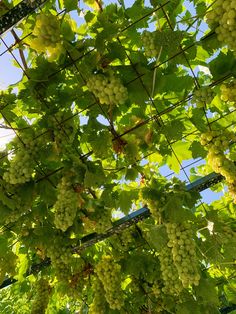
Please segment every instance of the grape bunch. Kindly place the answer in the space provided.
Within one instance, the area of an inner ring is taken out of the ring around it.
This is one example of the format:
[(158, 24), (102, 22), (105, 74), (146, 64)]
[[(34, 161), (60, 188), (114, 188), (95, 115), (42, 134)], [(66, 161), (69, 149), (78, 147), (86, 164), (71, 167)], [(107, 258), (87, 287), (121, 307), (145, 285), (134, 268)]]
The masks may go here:
[(71, 145), (74, 139), (75, 135), (75, 129), (74, 120), (70, 117), (72, 117), (72, 112), (68, 111), (58, 111), (55, 115), (55, 116), (50, 118), (50, 123), (53, 129), (53, 136), (54, 142), (56, 149), (56, 151), (60, 153), (63, 152), (67, 152), (71, 149)]
[(60, 282), (64, 282), (68, 283), (72, 275), (71, 265), (73, 264), (74, 259), (72, 254), (71, 253), (71, 246), (68, 246), (68, 242), (67, 238), (64, 238), (60, 236), (54, 236), (53, 240), (46, 246), (46, 255), (50, 258), (53, 269), (57, 278)]
[(229, 225), (225, 224), (224, 224), (222, 228), (223, 236), (224, 234), (223, 241), (227, 242), (234, 241), (235, 243), (236, 237), (236, 231), (233, 230)]
[(31, 180), (34, 172), (34, 168), (35, 164), (34, 160), (42, 148), (43, 143), (42, 137), (34, 141), (32, 134), (21, 134), (20, 137), (22, 142), (17, 138), (15, 139), (16, 147), (15, 153), (13, 158), (10, 162), (9, 169), (3, 175), (3, 179), (7, 182), (11, 184), (22, 184)]
[(215, 27), (215, 31), (217, 35), (218, 40), (224, 44), (226, 44), (228, 47), (236, 52), (236, 32), (235, 28), (236, 22), (236, 4), (235, 0), (218, 0), (213, 3), (212, 7), (212, 11), (210, 11), (207, 15), (207, 23), (214, 29)]
[(41, 13), (36, 17), (36, 21), (35, 26), (32, 33), (34, 37), (30, 39), (30, 47), (40, 52), (46, 52), (52, 59), (57, 58), (56, 54), (61, 52), (62, 48), (62, 41), (60, 31), (60, 22), (57, 16), (56, 16), (48, 12), (46, 13)]
[(197, 263), (198, 259), (197, 258), (195, 244), (193, 237), (191, 225), (187, 223), (178, 224), (172, 223), (166, 223), (166, 228), (169, 239), (168, 245), (171, 249), (172, 254), (174, 263), (177, 269), (178, 275), (181, 281), (184, 288), (186, 288), (192, 285), (199, 285), (200, 276)]
[(210, 104), (212, 101), (215, 95), (214, 92), (211, 87), (205, 86), (207, 87), (202, 87), (198, 89), (196, 89), (193, 93), (193, 97), (191, 101), (193, 104), (197, 104), (195, 105), (200, 108), (205, 106), (206, 104)]
[(46, 249), (47, 251), (47, 255), (51, 260), (52, 264), (55, 266), (62, 263), (66, 264), (66, 265), (71, 263), (72, 256), (71, 252), (71, 248), (68, 246), (67, 239), (62, 237), (58, 237), (57, 235)]
[(57, 187), (58, 192), (57, 195), (57, 200), (53, 207), (55, 212), (54, 219), (55, 226), (59, 229), (63, 231), (65, 231), (71, 226), (72, 226), (77, 213), (78, 205), (78, 198), (77, 194), (74, 190), (72, 184), (70, 180), (70, 176), (63, 176)]
[(42, 278), (37, 282), (36, 286), (36, 290), (37, 290), (35, 298), (33, 302), (31, 310), (31, 314), (44, 314), (46, 311), (49, 301), (49, 297), (51, 290), (51, 288), (47, 280), (46, 280)]
[(87, 84), (88, 89), (98, 98), (101, 104), (114, 105), (124, 104), (125, 102), (128, 98), (128, 93), (127, 89), (123, 85), (121, 79), (114, 75), (115, 74), (108, 73), (108, 75), (100, 74), (95, 74), (89, 77)]
[(179, 278), (178, 272), (173, 260), (172, 253), (172, 251), (170, 247), (166, 246), (167, 247), (163, 247), (161, 251), (160, 250), (159, 259), (162, 273), (162, 278), (164, 283), (164, 287), (162, 288), (162, 292), (165, 294), (175, 295), (179, 295), (183, 288), (183, 286)]
[(159, 50), (157, 48), (155, 37), (155, 33), (151, 32), (145, 30), (142, 35), (142, 40), (146, 56), (149, 57), (156, 57), (158, 54)]
[(173, 178), (168, 181), (150, 180), (147, 184), (147, 186), (143, 187), (140, 191), (140, 197), (143, 203), (147, 205), (153, 217), (158, 223), (160, 219), (163, 219), (165, 215), (165, 211), (167, 202), (170, 202), (172, 197), (176, 200), (177, 197), (181, 203), (186, 203), (188, 207), (188, 200), (192, 198), (191, 194), (186, 190), (186, 185), (177, 178)]
[(93, 282), (92, 285), (92, 290), (94, 294), (92, 303), (90, 304), (89, 309), (89, 314), (102, 314), (106, 313), (106, 300), (104, 296), (105, 292), (101, 281), (96, 277), (95, 277)]
[(34, 169), (34, 164), (32, 160), (32, 158), (28, 151), (23, 148), (17, 151), (16, 152), (14, 157), (10, 162), (10, 166), (8, 170), (8, 171), (3, 174), (3, 179), (7, 182), (11, 184), (22, 184), (31, 180)]
[(112, 256), (103, 256), (99, 263), (96, 266), (95, 271), (98, 277), (102, 283), (105, 291), (105, 297), (111, 309), (115, 309), (120, 310), (124, 304), (123, 291), (122, 293), (121, 284), (121, 266), (117, 263), (114, 260)]
[(131, 227), (129, 228), (124, 230), (118, 235), (116, 234), (109, 238), (109, 242), (110, 242), (114, 250), (117, 250), (118, 254), (123, 251), (128, 251), (130, 248), (134, 243), (136, 235), (134, 230), (133, 227)]
[(159, 283), (157, 282), (159, 281), (155, 281), (153, 284), (152, 288), (152, 292), (156, 298), (157, 300), (155, 302), (155, 313), (164, 313), (162, 312), (166, 309), (165, 308), (162, 297), (163, 297), (163, 295), (161, 287)]
[(155, 281), (153, 284), (152, 289), (152, 291), (156, 298), (159, 298), (162, 294), (161, 288), (159, 283), (157, 282), (159, 281)]
[(226, 150), (229, 149), (230, 143), (236, 141), (236, 137), (234, 133), (224, 130), (226, 131), (209, 131), (201, 135), (201, 145), (205, 146), (208, 152), (207, 158), (209, 164), (215, 172), (219, 173), (224, 176), (228, 185), (229, 191), (233, 199), (236, 204), (236, 166), (233, 161), (229, 159), (225, 153)]
[(230, 82), (226, 84), (222, 84), (220, 87), (221, 93), (221, 98), (223, 101), (236, 103), (236, 81), (235, 79)]

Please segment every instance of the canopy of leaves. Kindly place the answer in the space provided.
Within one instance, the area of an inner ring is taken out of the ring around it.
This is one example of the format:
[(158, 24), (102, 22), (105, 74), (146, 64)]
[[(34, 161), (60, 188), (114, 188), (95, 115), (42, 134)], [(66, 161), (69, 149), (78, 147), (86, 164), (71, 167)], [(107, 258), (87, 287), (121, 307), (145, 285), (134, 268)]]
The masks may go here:
[[(0, 312), (5, 314), (50, 313), (200, 313), (218, 313), (236, 305), (236, 226), (235, 222), (236, 198), (236, 148), (235, 144), (236, 62), (233, 42), (236, 22), (236, 6), (224, 5), (222, 11), (228, 19), (221, 17), (219, 8), (223, 1), (183, 0), (166, 1), (158, 0), (110, 1), (90, 0), (49, 0), (35, 13), (28, 16), (5, 35), (14, 37), (15, 43), (9, 48), (3, 36), (1, 45), (15, 60), (15, 65), (22, 69), (22, 80), (0, 92), (0, 105), (1, 127), (13, 130), (15, 137), (0, 153), (0, 279), (3, 288), (12, 280), (17, 282), (1, 290)], [(186, 190), (185, 185), (214, 171), (219, 172), (227, 180), (211, 188), (222, 195), (218, 201), (205, 203), (197, 192)], [(142, 207), (149, 207), (151, 217), (115, 234), (109, 233), (115, 220)], [(101, 238), (108, 232), (110, 236), (96, 244), (86, 246), (86, 239), (92, 241), (94, 234)], [(13, 5), (4, 0), (0, 5), (1, 16)], [(220, 37), (218, 29), (225, 22), (226, 37)], [(214, 24), (208, 12), (214, 12)]]

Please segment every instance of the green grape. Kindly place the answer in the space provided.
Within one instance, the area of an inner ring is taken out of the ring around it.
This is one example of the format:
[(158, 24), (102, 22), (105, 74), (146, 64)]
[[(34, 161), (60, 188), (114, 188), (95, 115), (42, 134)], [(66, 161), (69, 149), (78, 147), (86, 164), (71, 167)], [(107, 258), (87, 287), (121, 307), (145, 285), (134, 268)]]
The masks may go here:
[(62, 40), (60, 32), (60, 22), (57, 16), (50, 14), (52, 13), (46, 12), (48, 13), (41, 13), (36, 17), (36, 21), (35, 26), (32, 33), (33, 37), (34, 38), (30, 38), (29, 43), (32, 48), (40, 52), (46, 52), (51, 59), (51, 60), (55, 60), (62, 51)]
[(191, 101), (194, 105), (195, 103), (197, 107), (203, 107), (207, 104), (210, 104), (212, 101), (214, 97), (214, 92), (211, 87), (202, 87), (200, 88), (195, 90), (193, 94), (193, 97)]
[(160, 201), (156, 201), (148, 200), (147, 203), (149, 209), (153, 217), (154, 217), (158, 222), (161, 217), (161, 211), (162, 205), (161, 207)]
[(186, 223), (181, 224), (167, 223), (166, 228), (169, 239), (168, 245), (171, 249), (172, 254), (174, 263), (177, 269), (178, 275), (181, 281), (184, 288), (186, 288), (192, 285), (199, 285), (200, 276), (198, 267), (197, 262), (198, 261), (196, 253), (195, 243), (193, 239), (193, 235), (192, 230), (190, 224)]
[(31, 180), (34, 172), (35, 163), (34, 159), (35, 159), (42, 148), (44, 141), (41, 137), (34, 141), (32, 134), (20, 134), (21, 140), (22, 138), (23, 144), (17, 137), (15, 140), (16, 146), (16, 150), (14, 156), (10, 162), (9, 170), (3, 174), (3, 179), (7, 182), (11, 184), (22, 184)]
[(163, 294), (162, 289), (158, 281), (155, 281), (153, 284), (152, 288), (152, 292), (156, 298), (157, 300), (155, 302), (155, 312), (153, 313), (160, 313), (164, 311), (165, 309), (165, 308), (162, 297), (163, 297)]
[(113, 235), (113, 236), (109, 238), (110, 243), (111, 243), (113, 248), (117, 250), (119, 252), (118, 254), (122, 251), (128, 251), (131, 245), (135, 243), (134, 240), (134, 229), (133, 227), (129, 227), (129, 228), (124, 230), (118, 235)]
[(236, 52), (236, 31), (235, 27), (236, 23), (236, 1), (234, 0), (218, 0), (213, 3), (212, 7), (212, 11), (210, 11), (207, 15), (207, 22), (215, 31), (217, 35), (218, 40), (224, 44), (226, 44), (228, 47)]
[(59, 236), (58, 236), (53, 239), (53, 240), (46, 248), (46, 255), (50, 258), (52, 266), (56, 276), (59, 281), (59, 282), (63, 282), (67, 283), (69, 282), (71, 277), (72, 277), (72, 265), (74, 261), (73, 255), (72, 255), (70, 246), (68, 246), (68, 240)]
[(92, 289), (94, 296), (93, 295), (93, 300), (89, 307), (89, 314), (102, 314), (106, 313), (106, 300), (104, 296), (105, 293), (102, 282), (96, 277), (95, 277), (93, 282), (92, 285)]
[(70, 177), (63, 177), (57, 187), (58, 191), (57, 198), (57, 200), (53, 207), (55, 211), (54, 222), (56, 227), (61, 230), (65, 231), (71, 226), (72, 226), (77, 213), (78, 205), (78, 197), (71, 183)]
[(221, 93), (221, 99), (224, 101), (229, 102), (236, 103), (236, 80), (234, 80), (226, 84), (222, 84), (220, 87)]
[(156, 34), (145, 30), (142, 35), (142, 40), (144, 47), (145, 53), (147, 57), (155, 57), (157, 56), (159, 51), (156, 46), (155, 35)]
[(219, 173), (224, 176), (229, 187), (229, 192), (232, 197), (234, 202), (236, 202), (236, 166), (233, 161), (228, 158), (225, 154), (225, 152), (229, 147), (231, 142), (236, 142), (236, 136), (231, 132), (227, 131), (221, 132), (223, 131), (210, 131), (201, 135), (201, 145), (205, 146), (208, 152), (207, 159), (209, 164), (215, 172)]
[(178, 272), (176, 267), (173, 261), (172, 252), (171, 248), (167, 246), (161, 249), (159, 256), (160, 264), (162, 273), (161, 273), (164, 284), (164, 286), (161, 291), (165, 294), (175, 295), (179, 295), (183, 288), (183, 286), (179, 278)]
[(159, 283), (157, 282), (159, 281), (155, 281), (153, 284), (152, 289), (152, 291), (156, 298), (158, 298), (162, 295), (162, 291)]
[(71, 263), (72, 257), (73, 259), (71, 252), (71, 247), (69, 246), (68, 245), (66, 238), (65, 239), (61, 237), (57, 237), (53, 239), (53, 240), (50, 244), (46, 249), (47, 251), (47, 255), (51, 260), (52, 264), (56, 266), (61, 263), (66, 264), (66, 265)]
[(112, 256), (103, 256), (99, 263), (96, 266), (95, 271), (98, 277), (102, 283), (105, 291), (105, 297), (111, 309), (115, 309), (120, 310), (124, 304), (124, 300), (123, 293), (121, 287), (121, 266), (117, 263), (114, 260)]
[(51, 289), (51, 288), (47, 280), (41, 278), (37, 283), (36, 285), (37, 293), (36, 291), (36, 296), (33, 302), (31, 310), (31, 314), (44, 314), (46, 311), (49, 301), (49, 297)]
[(64, 152), (69, 153), (67, 152), (71, 150), (71, 145), (73, 142), (75, 135), (75, 129), (74, 120), (70, 117), (72, 116), (72, 112), (71, 112), (60, 111), (55, 114), (55, 117), (50, 118), (50, 122), (53, 128), (53, 134), (54, 142), (57, 152)]
[(3, 178), (6, 182), (13, 184), (22, 184), (31, 180), (34, 169), (32, 157), (31, 156), (26, 149), (22, 149), (18, 151), (17, 150), (13, 159), (11, 160), (9, 169), (8, 171), (4, 173)]
[(90, 76), (90, 77), (87, 82), (87, 86), (90, 91), (98, 98), (101, 104), (114, 105), (124, 104), (125, 102), (128, 98), (128, 93), (127, 89), (123, 85), (120, 79), (113, 74), (107, 74), (109, 75), (98, 74)]

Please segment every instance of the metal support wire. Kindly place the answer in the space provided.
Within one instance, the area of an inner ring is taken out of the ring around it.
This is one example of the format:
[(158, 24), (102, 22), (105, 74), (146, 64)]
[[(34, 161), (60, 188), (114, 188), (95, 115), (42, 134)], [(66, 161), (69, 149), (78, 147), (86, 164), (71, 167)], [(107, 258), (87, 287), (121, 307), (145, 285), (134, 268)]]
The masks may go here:
[(38, 7), (45, 3), (48, 0), (24, 0), (21, 2), (6, 13), (2, 16), (0, 18), (0, 35), (1, 35), (9, 29), (19, 22), (24, 18), (35, 11)]

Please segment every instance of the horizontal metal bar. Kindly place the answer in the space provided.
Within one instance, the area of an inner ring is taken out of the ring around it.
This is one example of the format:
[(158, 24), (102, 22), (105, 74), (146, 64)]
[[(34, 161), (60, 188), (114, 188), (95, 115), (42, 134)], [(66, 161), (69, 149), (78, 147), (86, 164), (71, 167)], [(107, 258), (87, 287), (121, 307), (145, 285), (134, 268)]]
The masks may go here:
[(1, 35), (12, 27), (19, 22), (24, 18), (35, 11), (38, 7), (45, 3), (48, 0), (24, 0), (18, 4), (2, 16), (0, 18), (0, 35)]
[[(84, 237), (80, 240), (80, 244), (73, 248), (73, 252), (80, 252), (86, 248), (94, 244), (104, 240), (112, 235), (119, 233), (125, 229), (138, 222), (150, 216), (150, 212), (148, 208), (144, 207), (118, 220), (113, 223), (113, 227), (109, 229), (106, 233), (102, 234), (98, 234), (94, 233)], [(186, 186), (187, 191), (195, 190), (200, 192), (208, 188), (213, 185), (214, 185), (223, 180), (223, 176), (216, 173), (210, 173), (210, 174), (191, 183)]]

